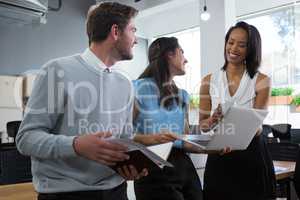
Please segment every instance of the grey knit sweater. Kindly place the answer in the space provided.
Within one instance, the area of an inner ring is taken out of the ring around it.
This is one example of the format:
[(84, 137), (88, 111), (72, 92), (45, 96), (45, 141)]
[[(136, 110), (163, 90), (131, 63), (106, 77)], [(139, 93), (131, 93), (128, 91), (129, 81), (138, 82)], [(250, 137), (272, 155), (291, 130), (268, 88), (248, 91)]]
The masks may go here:
[(131, 125), (132, 121), (132, 86), (130, 81), (124, 76), (116, 71), (108, 72), (101, 70), (97, 70), (82, 59), (81, 55), (76, 55), (68, 57), (61, 58), (48, 62), (42, 69), (34, 84), (33, 92), (28, 102), (25, 115), (16, 138), (17, 147), (21, 153), (31, 156), (32, 164), (33, 183), (37, 192), (46, 193), (110, 189), (121, 184), (124, 180), (110, 168), (106, 166), (79, 156), (75, 153), (72, 145), (74, 137), (82, 134), (86, 134), (99, 131), (111, 131), (116, 137), (125, 137), (130, 136), (132, 129)]

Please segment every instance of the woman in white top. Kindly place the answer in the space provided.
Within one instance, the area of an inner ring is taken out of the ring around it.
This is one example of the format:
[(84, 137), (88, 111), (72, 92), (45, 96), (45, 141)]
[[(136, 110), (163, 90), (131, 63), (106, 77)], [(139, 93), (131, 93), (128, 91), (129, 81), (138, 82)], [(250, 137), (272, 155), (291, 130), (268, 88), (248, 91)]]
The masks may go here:
[[(202, 81), (200, 92), (200, 126), (203, 131), (208, 131), (222, 118), (221, 109), (219, 105), (229, 100), (234, 101), (236, 105), (259, 109), (266, 109), (268, 101), (270, 89), (270, 79), (265, 75), (258, 71), (261, 61), (261, 39), (258, 31), (255, 27), (244, 22), (239, 22), (227, 32), (225, 39), (225, 46), (224, 50), (225, 64), (220, 70), (205, 77)], [(233, 151), (225, 155), (212, 154), (208, 156), (204, 177), (204, 199), (232, 200), (237, 199), (253, 199), (257, 200), (273, 198), (275, 189), (275, 179), (272, 161), (266, 148), (266, 144), (261, 135), (261, 131), (258, 131), (251, 143), (245, 151)]]

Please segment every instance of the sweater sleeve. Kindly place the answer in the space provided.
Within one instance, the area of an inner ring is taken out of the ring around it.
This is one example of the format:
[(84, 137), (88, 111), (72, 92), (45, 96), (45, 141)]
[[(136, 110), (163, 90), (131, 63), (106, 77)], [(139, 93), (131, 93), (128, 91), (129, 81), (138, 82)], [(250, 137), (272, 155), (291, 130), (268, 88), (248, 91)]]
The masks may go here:
[(59, 66), (55, 60), (46, 64), (39, 73), (35, 81), (32, 93), (27, 104), (23, 121), (22, 122), (16, 138), (17, 149), (23, 154), (38, 158), (49, 159), (56, 159), (77, 156), (73, 148), (73, 141), (75, 136), (69, 136), (54, 132), (53, 131), (59, 122), (61, 115), (63, 115), (64, 103), (64, 98), (58, 97), (58, 82), (59, 84), (58, 70)]

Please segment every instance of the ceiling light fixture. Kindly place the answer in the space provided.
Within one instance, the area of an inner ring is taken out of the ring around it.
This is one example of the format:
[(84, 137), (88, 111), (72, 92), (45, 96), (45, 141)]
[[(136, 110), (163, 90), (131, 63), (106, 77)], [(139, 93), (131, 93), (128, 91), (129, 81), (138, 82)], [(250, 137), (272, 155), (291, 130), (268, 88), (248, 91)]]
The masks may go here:
[(208, 21), (210, 18), (210, 14), (207, 10), (207, 7), (206, 0), (204, 0), (204, 4), (203, 11), (201, 14), (201, 16), (200, 16), (203, 21)]

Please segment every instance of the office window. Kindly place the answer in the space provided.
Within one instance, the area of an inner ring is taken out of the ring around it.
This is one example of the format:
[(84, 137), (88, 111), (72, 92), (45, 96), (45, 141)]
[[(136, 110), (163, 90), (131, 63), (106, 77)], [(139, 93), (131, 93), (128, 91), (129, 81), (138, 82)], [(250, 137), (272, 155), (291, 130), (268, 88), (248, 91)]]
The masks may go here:
[(173, 36), (177, 38), (178, 38), (179, 43), (183, 49), (184, 50), (184, 54), (188, 61), (186, 65), (186, 74), (183, 76), (178, 76), (174, 78), (175, 81), (177, 85), (181, 88), (185, 89), (190, 94), (194, 95), (198, 95), (199, 91), (200, 83), (201, 79), (200, 62), (200, 31), (199, 27), (195, 28), (194, 28), (166, 35), (163, 36), (167, 37), (171, 37)]
[[(285, 87), (292, 87), (294, 90), (293, 95), (296, 95), (300, 93), (300, 18), (300, 5), (295, 4), (288, 7), (271, 10), (270, 12), (258, 15), (253, 15), (250, 17), (241, 19), (257, 27), (262, 37), (262, 62), (261, 71), (269, 75), (272, 79), (272, 88)], [(276, 105), (274, 106), (269, 106), (269, 114), (264, 123), (268, 124), (285, 123), (290, 123), (293, 128), (300, 128), (299, 121), (300, 113), (295, 111), (295, 106), (291, 105)]]
[(273, 11), (269, 13), (262, 15), (245, 19), (242, 19), (247, 22), (257, 27), (261, 35), (262, 39), (262, 46), (263, 54), (262, 65), (261, 70), (272, 77), (272, 81), (273, 87), (278, 87), (290, 85), (295, 85), (300, 84), (300, 51), (299, 47), (300, 43), (300, 5), (296, 5), (291, 7)]

